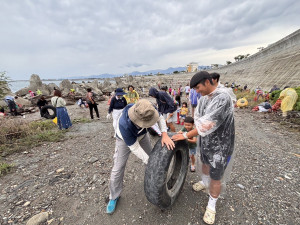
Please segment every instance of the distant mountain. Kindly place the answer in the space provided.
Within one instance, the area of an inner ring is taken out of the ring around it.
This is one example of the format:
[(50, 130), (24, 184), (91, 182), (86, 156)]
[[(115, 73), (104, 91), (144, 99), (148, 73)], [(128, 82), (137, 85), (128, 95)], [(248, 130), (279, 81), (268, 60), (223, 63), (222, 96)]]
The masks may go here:
[[(180, 71), (186, 71), (186, 67), (174, 67), (176, 68), (171, 67), (167, 69), (159, 69), (142, 72), (136, 71), (130, 72), (132, 73), (127, 73), (127, 75), (137, 76), (140, 75), (159, 74), (157, 73), (164, 74), (171, 74), (176, 71), (182, 72)], [(81, 76), (75, 77), (71, 77), (68, 79), (99, 79), (119, 77), (125, 75), (123, 74), (102, 74), (100, 75)], [(198, 70), (209, 69), (210, 69), (210, 66), (198, 66)]]
[(160, 69), (147, 71), (143, 72), (135, 71), (127, 74), (130, 75), (134, 76), (138, 75), (142, 75), (155, 74), (161, 73), (159, 74), (170, 74), (174, 72), (175, 71), (186, 71), (186, 67), (177, 67), (175, 68), (171, 67), (169, 68), (164, 70)]

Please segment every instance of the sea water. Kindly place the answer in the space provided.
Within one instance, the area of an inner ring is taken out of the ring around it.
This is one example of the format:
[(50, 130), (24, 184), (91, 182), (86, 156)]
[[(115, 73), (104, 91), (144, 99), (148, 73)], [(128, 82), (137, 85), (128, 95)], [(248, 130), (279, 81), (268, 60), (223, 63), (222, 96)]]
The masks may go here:
[[(30, 80), (16, 80), (14, 81), (9, 81), (9, 87), (13, 93), (14, 93), (19, 90), (26, 87), (29, 87), (30, 82), (28, 81)], [(42, 80), (42, 83), (44, 84), (55, 83), (58, 87), (62, 80)], [(79, 80), (70, 80), (71, 83), (73, 81), (77, 83), (82, 83), (82, 81), (86, 82), (92, 82), (93, 80), (86, 79), (83, 79)], [(101, 83), (105, 80), (98, 80), (99, 83)], [(113, 83), (116, 81), (111, 81), (109, 82)]]

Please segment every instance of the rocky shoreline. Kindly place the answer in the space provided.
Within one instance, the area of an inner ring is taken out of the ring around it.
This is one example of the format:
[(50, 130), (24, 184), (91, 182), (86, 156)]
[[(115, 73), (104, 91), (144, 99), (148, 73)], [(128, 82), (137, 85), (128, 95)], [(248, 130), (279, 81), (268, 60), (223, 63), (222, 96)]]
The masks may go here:
[[(18, 100), (23, 106), (35, 106), (35, 105), (39, 96), (33, 97), (30, 96), (29, 91), (32, 91), (36, 93), (39, 91), (44, 95), (45, 95), (47, 100), (49, 100), (53, 94), (53, 89), (58, 89), (62, 91), (62, 94), (69, 104), (74, 104), (75, 101), (85, 96), (87, 92), (87, 88), (91, 88), (95, 94), (97, 101), (102, 101), (107, 100), (109, 95), (117, 88), (123, 88), (125, 91), (129, 85), (133, 85), (137, 91), (142, 97), (148, 95), (148, 90), (152, 87), (158, 87), (158, 85), (171, 87), (178, 88), (180, 85), (185, 86), (189, 81), (191, 77), (194, 73), (182, 73), (180, 74), (148, 76), (131, 76), (123, 77), (107, 78), (102, 82), (100, 82), (96, 79), (91, 82), (85, 82), (77, 83), (73, 81), (66, 79), (61, 81), (59, 85), (52, 83), (47, 84), (43, 83), (39, 76), (40, 75), (32, 74), (30, 78), (30, 83), (28, 87), (25, 87), (13, 93), (10, 90), (8, 91), (9, 95), (15, 95), (19, 97)], [(74, 89), (74, 93), (70, 94), (70, 89)], [(4, 105), (3, 100), (0, 105)]]

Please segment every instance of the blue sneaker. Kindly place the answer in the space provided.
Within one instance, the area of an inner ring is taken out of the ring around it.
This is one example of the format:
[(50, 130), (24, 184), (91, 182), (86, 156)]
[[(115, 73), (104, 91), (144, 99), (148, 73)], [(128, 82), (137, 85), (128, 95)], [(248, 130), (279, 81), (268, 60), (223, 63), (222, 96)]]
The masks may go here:
[(106, 213), (109, 214), (113, 214), (115, 210), (117, 203), (117, 202), (119, 198), (119, 197), (113, 200), (111, 200), (108, 202), (107, 209)]

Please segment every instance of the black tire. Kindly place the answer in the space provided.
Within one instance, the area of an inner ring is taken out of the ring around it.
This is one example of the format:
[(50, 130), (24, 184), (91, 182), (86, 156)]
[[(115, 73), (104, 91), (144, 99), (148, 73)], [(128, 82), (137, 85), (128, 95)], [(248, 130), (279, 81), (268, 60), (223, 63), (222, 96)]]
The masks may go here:
[[(148, 201), (162, 209), (167, 209), (171, 207), (179, 195), (184, 184), (186, 177), (188, 169), (189, 156), (188, 147), (187, 141), (179, 141), (175, 143), (175, 150), (169, 150), (165, 147), (161, 147), (161, 139), (159, 139), (155, 145), (150, 155), (148, 163), (146, 168), (144, 182), (144, 186), (145, 194), (148, 200)], [(174, 133), (170, 133), (169, 136), (175, 135)]]
[(151, 134), (153, 136), (158, 136), (158, 133), (151, 127), (149, 128), (147, 128), (147, 129), (150, 135)]
[(56, 116), (56, 108), (54, 106), (50, 105), (46, 105), (42, 107), (41, 110), (41, 115), (46, 118), (49, 119), (54, 119)]

